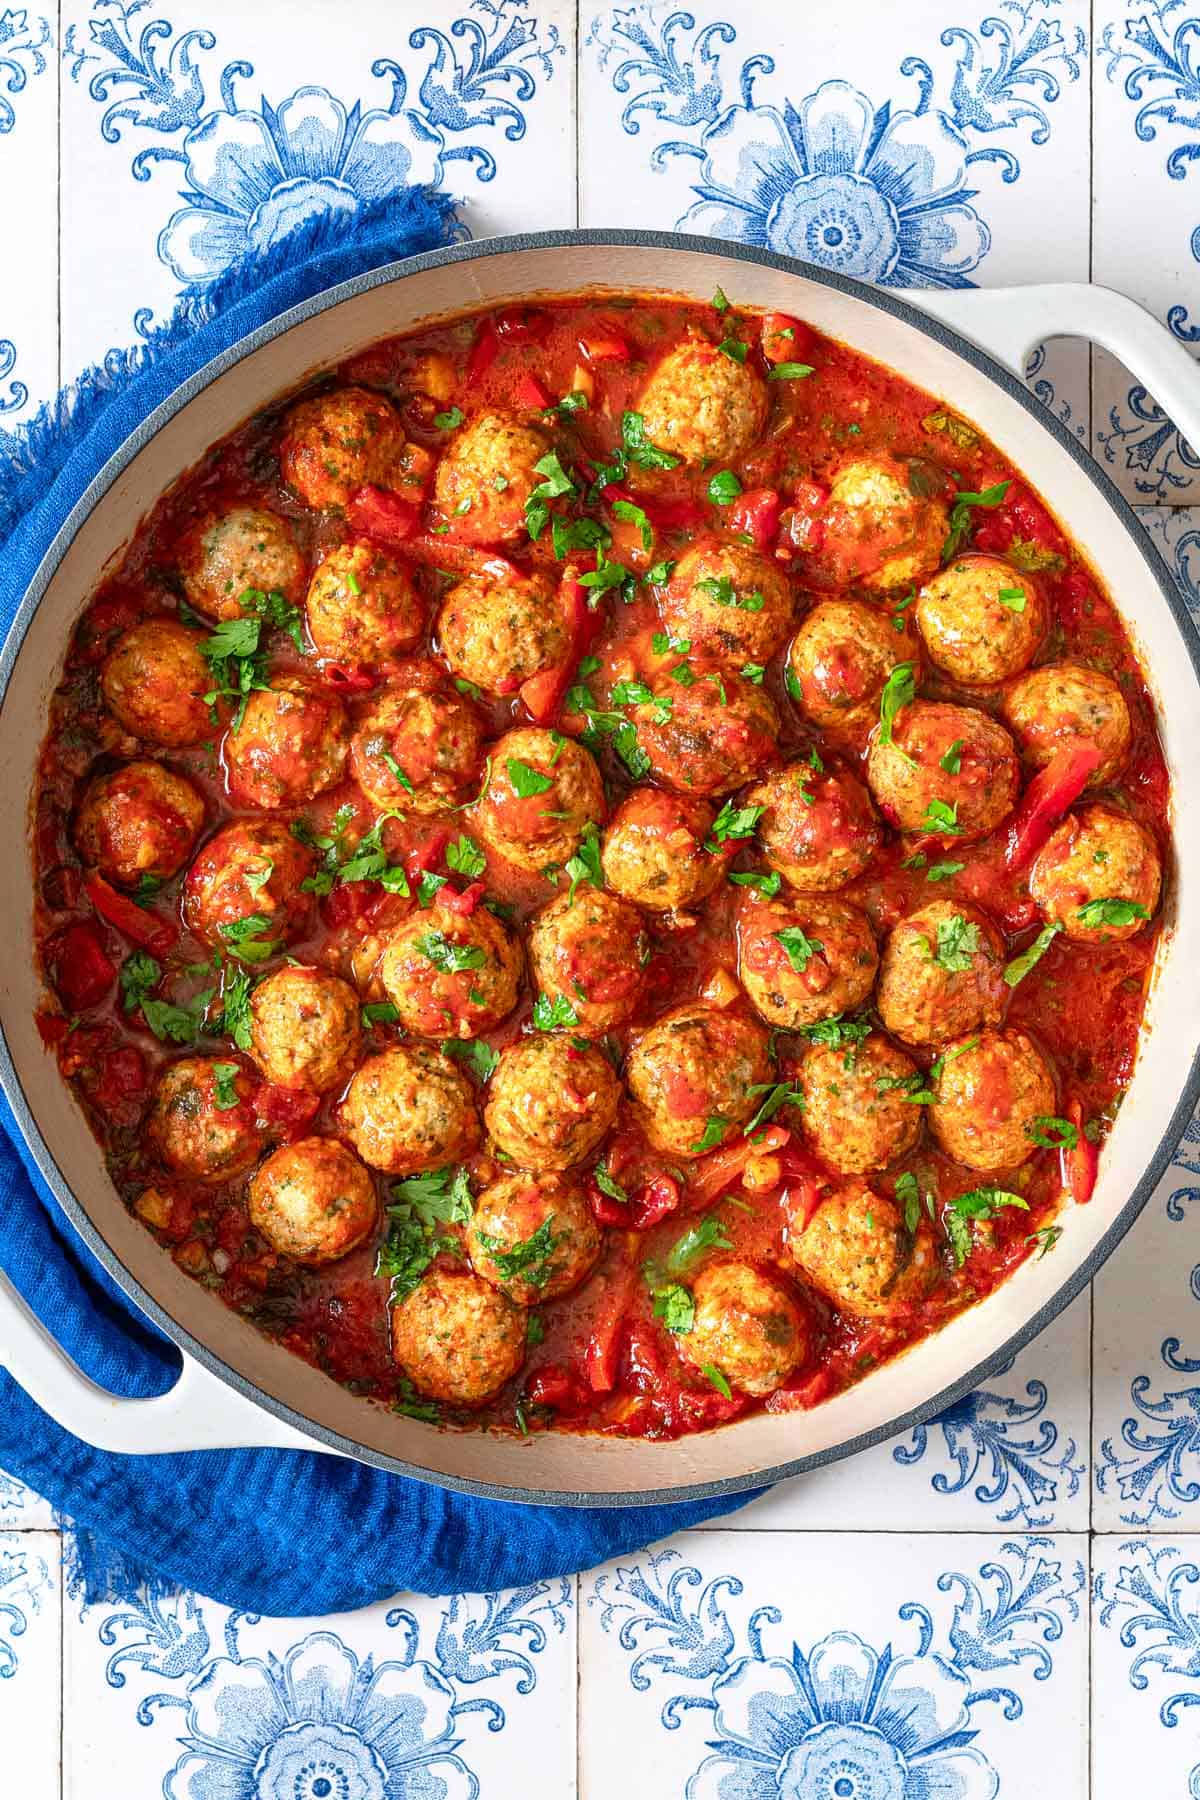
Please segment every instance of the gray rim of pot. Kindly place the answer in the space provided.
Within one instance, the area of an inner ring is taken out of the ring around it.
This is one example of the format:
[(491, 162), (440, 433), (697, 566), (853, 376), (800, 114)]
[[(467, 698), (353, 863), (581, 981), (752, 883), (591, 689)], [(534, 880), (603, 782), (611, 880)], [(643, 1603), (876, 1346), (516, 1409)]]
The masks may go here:
[[(32, 617), (54, 573), (85, 519), (138, 452), (207, 385), (290, 328), (360, 294), (423, 270), (514, 252), (605, 245), (719, 255), (748, 265), (778, 269), (841, 292), (913, 326), (979, 370), (1013, 399), (1065, 450), (1128, 529), (1180, 629), (1198, 687), (1200, 683), (1200, 642), (1181, 591), (1124, 497), (1091, 455), (1014, 375), (970, 341), (891, 293), (789, 257), (743, 245), (671, 232), (604, 229), (569, 229), (468, 242), (387, 264), (325, 290), (266, 324), (220, 353), (150, 414), (100, 470), (62, 525), (22, 600), (0, 655), (0, 708)], [(1194, 1052), (1171, 1119), (1127, 1201), (1095, 1249), (1040, 1309), (1000, 1347), (924, 1403), (837, 1445), (751, 1473), (675, 1488), (596, 1493), (511, 1487), (441, 1473), (367, 1447), (316, 1423), (240, 1375), (175, 1321), (128, 1271), (75, 1198), (32, 1116), (0, 1029), (0, 1082), (39, 1171), (82, 1241), (133, 1302), (182, 1350), (239, 1393), (312, 1438), (314, 1451), (324, 1444), (362, 1462), (453, 1491), (513, 1502), (603, 1509), (683, 1503), (745, 1492), (825, 1466), (921, 1425), (965, 1396), (1041, 1332), (1093, 1278), (1138, 1216), (1161, 1176), (1200, 1097), (1200, 1044)]]

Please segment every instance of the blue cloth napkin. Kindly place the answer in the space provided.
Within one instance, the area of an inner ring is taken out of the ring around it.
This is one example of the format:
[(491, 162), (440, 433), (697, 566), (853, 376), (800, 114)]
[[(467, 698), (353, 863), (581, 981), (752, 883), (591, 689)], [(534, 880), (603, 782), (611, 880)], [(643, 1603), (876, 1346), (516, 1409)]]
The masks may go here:
[[(401, 1590), (435, 1594), (519, 1586), (590, 1567), (744, 1503), (748, 1495), (653, 1508), (579, 1510), (526, 1507), (463, 1496), (319, 1453), (257, 1450), (124, 1457), (97, 1451), (63, 1431), (0, 1370), (0, 1464), (48, 1498), (77, 1527), (77, 1572), (90, 1599), (143, 1580), (178, 1584), (247, 1611), (279, 1615), (320, 1614), (360, 1606)], [(0, 636), (7, 632), (23, 593), (60, 524), (106, 459), (149, 412), (218, 352), (288, 308), (350, 276), (450, 241), (460, 231), (446, 196), (413, 189), (358, 212), (348, 233), (337, 220), (290, 237), (270, 260), (242, 264), (125, 358), (111, 356), (23, 433), (0, 445), (0, 572)], [(127, 1300), (75, 1235), (37, 1171), (6, 1103), (0, 1098), (0, 1266), (78, 1364), (108, 1391), (139, 1397), (167, 1391), (180, 1365), (174, 1347)]]

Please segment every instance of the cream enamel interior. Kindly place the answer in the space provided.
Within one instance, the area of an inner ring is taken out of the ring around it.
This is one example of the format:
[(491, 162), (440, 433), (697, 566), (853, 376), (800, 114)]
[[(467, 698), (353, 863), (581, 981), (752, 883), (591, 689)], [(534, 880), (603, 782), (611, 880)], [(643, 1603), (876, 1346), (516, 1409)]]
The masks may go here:
[(1026, 1265), (992, 1297), (904, 1356), (810, 1413), (757, 1415), (712, 1434), (661, 1445), (542, 1434), (527, 1441), (442, 1432), (369, 1406), (266, 1339), (183, 1274), (120, 1205), (81, 1112), (38, 1039), (28, 859), (11, 853), (0, 867), (0, 915), (7, 921), (8, 943), (0, 974), (0, 1020), (28, 1106), (67, 1183), (124, 1268), (181, 1328), (303, 1424), (311, 1420), (371, 1454), (394, 1457), (438, 1477), (572, 1496), (639, 1493), (749, 1478), (795, 1460), (831, 1451), (924, 1405), (1001, 1348), (1036, 1316), (1101, 1243), (1170, 1122), (1195, 1051), (1194, 971), (1200, 966), (1200, 912), (1189, 870), (1200, 843), (1200, 790), (1184, 773), (1200, 767), (1200, 706), (1181, 632), (1133, 534), (1063, 447), (990, 377), (903, 320), (801, 275), (721, 256), (649, 246), (581, 245), (510, 250), (385, 280), (265, 343), (197, 393), (138, 454), (95, 506), (57, 569), (26, 635), (0, 714), (0, 831), (9, 846), (27, 841), (26, 808), (46, 715), (69, 631), (90, 592), (157, 499), (214, 441), (312, 372), (422, 321), (521, 296), (602, 288), (652, 290), (706, 300), (719, 284), (746, 305), (799, 313), (821, 330), (854, 345), (977, 422), (1038, 488), (1105, 578), (1126, 619), (1155, 691), (1174, 788), (1177, 869), (1137, 1072), (1105, 1152), (1095, 1200), (1063, 1215), (1064, 1236), (1052, 1255)]

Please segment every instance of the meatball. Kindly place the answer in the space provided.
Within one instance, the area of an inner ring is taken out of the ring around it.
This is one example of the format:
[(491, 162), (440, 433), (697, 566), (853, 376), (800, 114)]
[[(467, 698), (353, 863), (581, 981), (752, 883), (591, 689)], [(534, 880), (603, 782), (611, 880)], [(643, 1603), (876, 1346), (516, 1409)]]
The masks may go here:
[(364, 1061), (353, 1077), (340, 1111), (341, 1126), (365, 1162), (371, 1167), (402, 1176), (460, 1161), (478, 1146), (480, 1129), (470, 1084), (462, 1071), (443, 1055), (426, 1045), (396, 1045)]
[(894, 613), (854, 600), (832, 599), (820, 602), (805, 618), (791, 645), (788, 658), (789, 688), (807, 718), (818, 728), (861, 737), (877, 720), (880, 695), (891, 673), (902, 662), (917, 660), (918, 648), (905, 613)]
[(625, 1078), (645, 1134), (654, 1147), (675, 1157), (691, 1158), (736, 1133), (753, 1114), (760, 1097), (752, 1091), (772, 1080), (767, 1034), (759, 1024), (736, 1013), (695, 1000), (663, 1015), (632, 1045)]
[(201, 1181), (224, 1181), (245, 1172), (258, 1160), (262, 1147), (262, 1133), (251, 1103), (257, 1083), (239, 1064), (196, 1055), (170, 1063), (159, 1078), (149, 1120), (148, 1135), (162, 1161), (177, 1174)]
[(374, 1180), (358, 1158), (338, 1140), (313, 1136), (281, 1147), (268, 1157), (254, 1173), (247, 1187), (247, 1210), (251, 1224), (276, 1252), (299, 1263), (316, 1266), (332, 1262), (349, 1253), (373, 1233), (379, 1214)]
[(465, 1239), (475, 1272), (502, 1290), (518, 1305), (530, 1306), (564, 1295), (580, 1285), (597, 1262), (602, 1240), (586, 1197), (577, 1182), (559, 1172), (536, 1174), (518, 1173), (500, 1178), (478, 1195)]
[(549, 576), (538, 573), (526, 576), (515, 571), (508, 575), (471, 574), (448, 590), (438, 617), (437, 632), (441, 650), (452, 673), (491, 694), (510, 694), (533, 675), (564, 663), (571, 646), (564, 610)]
[(177, 567), (188, 602), (198, 611), (222, 620), (242, 617), (241, 598), (247, 591), (280, 592), (289, 603), (298, 603), (302, 590), (306, 566), (287, 522), (272, 512), (244, 504), (208, 514), (188, 532), (178, 552)]
[(843, 466), (834, 476), (823, 518), (822, 559), (827, 561), (839, 586), (853, 581), (868, 589), (886, 593), (913, 585), (938, 566), (948, 529), (948, 509), (943, 499), (914, 492), (907, 466), (894, 458), (882, 456), (872, 459), (857, 460)]
[(405, 1029), (420, 1036), (440, 1039), (473, 1037), (494, 1027), (511, 1012), (518, 999), (523, 963), (521, 944), (497, 917), (482, 906), (466, 917), (435, 901), (430, 908), (419, 910), (395, 928), (388, 938), (379, 966), (380, 980)]
[(933, 1083), (936, 1098), (929, 1108), (930, 1127), (940, 1147), (952, 1158), (982, 1172), (992, 1172), (1018, 1167), (1036, 1148), (1028, 1132), (1037, 1118), (1055, 1115), (1055, 1082), (1046, 1061), (1032, 1040), (1022, 1030), (986, 1030), (974, 1038), (955, 1040), (943, 1049), (939, 1073)]
[(859, 1045), (848, 1047), (809, 1046), (799, 1070), (804, 1103), (802, 1118), (804, 1135), (818, 1155), (839, 1172), (854, 1174), (881, 1168), (912, 1150), (921, 1132), (921, 1107), (910, 1098), (924, 1083), (914, 1062), (881, 1034), (873, 1033)]
[(772, 771), (745, 796), (745, 805), (763, 810), (755, 828), (769, 862), (798, 892), (828, 892), (844, 886), (862, 873), (874, 857), (882, 836), (866, 787), (847, 770), (837, 766), (815, 768), (809, 758)]
[(766, 384), (750, 362), (738, 363), (700, 334), (693, 333), (668, 350), (643, 387), (638, 404), (647, 438), (658, 448), (672, 453), (688, 464), (729, 463), (738, 460), (764, 431), (769, 408)]
[(805, 1220), (803, 1211), (786, 1213), (787, 1248), (801, 1275), (839, 1310), (859, 1318), (885, 1320), (905, 1317), (936, 1281), (940, 1268), (931, 1234), (923, 1224), (911, 1236), (894, 1201), (875, 1192), (864, 1180), (852, 1180), (836, 1185)]
[(601, 861), (607, 883), (620, 895), (646, 909), (658, 912), (672, 911), (697, 904), (717, 889), (737, 844), (717, 845), (710, 835), (716, 812), (708, 803), (652, 788), (637, 788), (625, 798), (614, 813), (602, 840)]
[(309, 585), (305, 605), (308, 632), (319, 657), (370, 668), (405, 654), (420, 640), (424, 626), (424, 608), (405, 565), (380, 547), (366, 542), (353, 542), (333, 547), (315, 570)]
[(1153, 836), (1130, 816), (1093, 802), (1068, 815), (1047, 840), (1030, 870), (1029, 889), (1048, 923), (1056, 925), (1071, 939), (1096, 942), (1128, 938), (1141, 931), (1158, 906), (1161, 886), (1161, 860)]
[(756, 1398), (773, 1393), (806, 1360), (810, 1351), (809, 1325), (795, 1298), (782, 1283), (745, 1262), (728, 1260), (706, 1266), (691, 1284), (695, 1310), (691, 1331), (676, 1335), (673, 1342), (682, 1358), (702, 1372), (717, 1371), (732, 1387)]
[(204, 636), (172, 618), (150, 618), (124, 632), (106, 659), (101, 674), (102, 693), (110, 711), (126, 731), (146, 741), (174, 748), (198, 743), (212, 732), (212, 720), (204, 697), (213, 687), (212, 673), (199, 648)]
[(137, 759), (109, 773), (93, 777), (85, 791), (75, 819), (74, 836), (81, 858), (118, 886), (135, 887), (145, 876), (157, 881), (171, 879), (187, 862), (203, 824), (205, 808), (201, 794), (187, 778), (157, 762)]
[(1100, 786), (1109, 781), (1127, 759), (1132, 732), (1129, 710), (1118, 683), (1104, 672), (1071, 662), (1045, 664), (1016, 680), (1006, 694), (1001, 712), (1017, 740), (1026, 761), (1038, 769), (1047, 765), (1059, 750), (1084, 744), (1094, 746), (1102, 758), (1087, 786)]
[(228, 927), (250, 917), (261, 916), (268, 922), (261, 935), (286, 940), (302, 936), (310, 922), (316, 899), (302, 887), (315, 868), (314, 854), (283, 825), (264, 818), (235, 821), (215, 834), (196, 857), (186, 875), (183, 898), (184, 916), (189, 930), (209, 946), (221, 946)]
[(916, 621), (932, 663), (954, 681), (971, 686), (993, 685), (1019, 673), (1029, 665), (1044, 635), (1047, 622), (1046, 608), (1038, 580), (997, 556), (971, 555), (959, 558), (929, 580), (919, 594), (915, 609)]
[(550, 439), (542, 430), (493, 411), (476, 417), (455, 434), (438, 463), (434, 480), (434, 499), (457, 541), (481, 545), (516, 544), (526, 538), (525, 506), (535, 488), (544, 480), (536, 465), (552, 450)]
[(348, 722), (340, 701), (331, 692), (318, 690), (295, 677), (276, 677), (269, 688), (250, 693), (241, 723), (225, 736), (224, 753), (234, 796), (249, 805), (267, 809), (294, 807), (335, 785), (342, 779), (347, 752)]
[(652, 699), (634, 707), (638, 742), (659, 781), (682, 793), (723, 796), (753, 778), (775, 755), (779, 723), (775, 707), (761, 687), (735, 677), (710, 674), (683, 688), (668, 677), (654, 683)]
[(362, 485), (392, 486), (406, 438), (398, 415), (387, 397), (361, 387), (348, 385), (297, 403), (285, 415), (279, 449), (281, 477), (306, 505), (321, 510), (343, 509)]
[(876, 999), (879, 1014), (887, 1030), (910, 1044), (927, 1046), (967, 1034), (980, 1025), (996, 1025), (1003, 1014), (1007, 990), (1003, 981), (1004, 941), (993, 925), (974, 907), (957, 901), (940, 900), (929, 903), (895, 925), (885, 946)]
[(901, 831), (926, 833), (962, 842), (986, 836), (1008, 816), (1018, 795), (1020, 773), (1014, 745), (1006, 730), (978, 709), (918, 700), (900, 711), (893, 725), (893, 741), (885, 744), (877, 730), (870, 747), (867, 772), (871, 793), (884, 816)]
[(590, 887), (582, 887), (575, 893), (558, 896), (533, 919), (529, 937), (529, 952), (532, 974), (542, 993), (553, 1006), (569, 1008), (575, 1027), (586, 1035), (599, 1036), (629, 1019), (639, 1000), (650, 946), (637, 911), (625, 901)]
[(320, 1093), (341, 1086), (349, 1076), (362, 1042), (358, 997), (353, 988), (336, 975), (324, 969), (289, 965), (281, 968), (257, 984), (250, 999), (251, 1054), (267, 1081), (282, 1087)]
[(871, 994), (878, 963), (876, 944), (867, 915), (858, 908), (831, 898), (764, 900), (749, 894), (740, 910), (738, 922), (738, 975), (755, 1009), (772, 1027), (793, 1030), (859, 1007)]
[(489, 1086), (485, 1115), (486, 1126), (498, 1149), (522, 1168), (537, 1171), (564, 1169), (587, 1158), (615, 1121), (619, 1098), (619, 1083), (605, 1055), (595, 1047), (582, 1045), (563, 1035), (535, 1032), (503, 1050)]
[(659, 603), (664, 622), (675, 637), (688, 640), (695, 651), (737, 668), (747, 662), (765, 664), (786, 641), (795, 604), (789, 582), (777, 563), (738, 541), (704, 538), (689, 547), (677, 563)]
[(511, 730), (492, 745), (490, 780), (472, 814), (477, 828), (489, 846), (518, 869), (533, 872), (563, 865), (579, 847), (586, 826), (602, 824), (607, 806), (599, 770), (588, 749), (549, 730), (529, 727)]
[(484, 729), (481, 720), (469, 701), (457, 694), (398, 687), (387, 690), (359, 720), (350, 744), (350, 768), (360, 788), (379, 808), (429, 816), (455, 810), (478, 782)]
[(495, 1287), (470, 1271), (435, 1265), (404, 1300), (391, 1309), (392, 1352), (396, 1362), (420, 1393), (437, 1401), (465, 1407), (483, 1406), (521, 1368), (526, 1352), (527, 1314)]

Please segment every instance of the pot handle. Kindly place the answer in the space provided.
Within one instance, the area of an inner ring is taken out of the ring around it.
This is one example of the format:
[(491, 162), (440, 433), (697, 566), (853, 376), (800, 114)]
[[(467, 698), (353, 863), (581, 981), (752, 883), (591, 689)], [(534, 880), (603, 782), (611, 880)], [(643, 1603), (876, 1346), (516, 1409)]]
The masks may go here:
[(243, 1396), (184, 1353), (180, 1377), (169, 1393), (150, 1398), (117, 1397), (95, 1383), (77, 1367), (0, 1270), (0, 1363), (34, 1402), (73, 1435), (100, 1450), (131, 1456), (205, 1449), (263, 1447), (316, 1450), (327, 1448)]
[(925, 292), (913, 296), (919, 306), (991, 353), (1022, 379), (1032, 350), (1043, 340), (1062, 337), (1087, 339), (1116, 355), (1154, 397), (1189, 444), (1200, 449), (1200, 367), (1184, 347), (1143, 306), (1110, 288), (1086, 283), (1060, 283), (1008, 288)]

